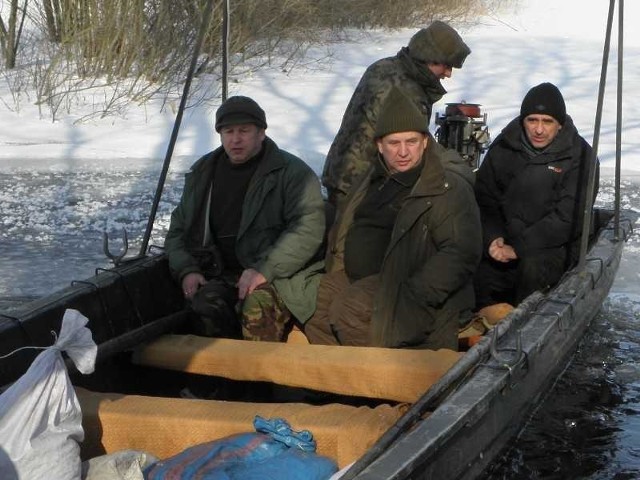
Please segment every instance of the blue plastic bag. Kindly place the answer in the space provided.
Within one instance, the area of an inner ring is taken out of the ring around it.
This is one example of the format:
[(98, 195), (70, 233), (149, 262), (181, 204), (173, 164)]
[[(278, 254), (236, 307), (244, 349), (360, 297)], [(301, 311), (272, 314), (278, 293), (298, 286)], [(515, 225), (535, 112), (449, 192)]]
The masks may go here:
[(315, 454), (316, 444), (309, 430), (294, 431), (284, 419), (278, 418), (269, 420), (256, 416), (253, 423), (258, 433), (247, 433), (235, 435), (191, 447), (171, 458), (157, 462), (146, 469), (144, 473), (146, 480), (166, 480), (171, 479), (190, 480), (194, 479), (215, 480), (325, 480), (338, 470), (336, 463), (331, 459)]

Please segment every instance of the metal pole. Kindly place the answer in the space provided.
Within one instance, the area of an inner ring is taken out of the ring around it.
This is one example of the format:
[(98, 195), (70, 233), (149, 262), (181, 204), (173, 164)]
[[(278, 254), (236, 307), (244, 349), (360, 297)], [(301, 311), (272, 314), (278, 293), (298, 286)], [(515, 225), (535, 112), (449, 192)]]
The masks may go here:
[(586, 256), (590, 231), (592, 208), (590, 205), (594, 195), (595, 189), (595, 177), (596, 171), (595, 167), (597, 159), (598, 148), (602, 113), (602, 107), (606, 81), (608, 60), (614, 9), (615, 5), (615, 0), (610, 0), (610, 6), (608, 16), (600, 79), (594, 129), (594, 135), (592, 145), (592, 153), (589, 165), (589, 172), (588, 183), (586, 191), (580, 250), (578, 269), (584, 269), (586, 262)]
[(230, 20), (230, 9), (229, 0), (223, 0), (223, 12), (222, 35), (222, 101), (224, 102), (228, 97), (228, 74), (229, 42)]
[(621, 139), (622, 117), (622, 102), (623, 80), (623, 49), (624, 15), (624, 0), (620, 0), (618, 6), (619, 11), (618, 28), (618, 44), (617, 97), (616, 139), (616, 154), (615, 177), (614, 232), (614, 238), (618, 241), (620, 217), (620, 190), (621, 168)]
[(145, 256), (152, 231), (157, 211), (171, 159), (187, 100), (193, 76), (202, 44), (209, 24), (214, 2), (216, 0), (211, 0), (207, 3), (202, 22), (199, 30), (183, 91), (181, 100), (165, 157), (163, 166), (157, 187), (142, 244), (140, 251), (139, 256)]

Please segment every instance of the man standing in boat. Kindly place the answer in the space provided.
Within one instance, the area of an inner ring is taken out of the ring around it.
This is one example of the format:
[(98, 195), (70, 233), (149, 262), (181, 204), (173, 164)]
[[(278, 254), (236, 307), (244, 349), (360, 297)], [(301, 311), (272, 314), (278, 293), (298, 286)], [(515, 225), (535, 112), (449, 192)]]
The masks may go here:
[(319, 287), (316, 314), (304, 325), (304, 332), (312, 343), (458, 350), (457, 335), (460, 318), (466, 312), (470, 313), (474, 305), (472, 279), (481, 255), (480, 218), (473, 191), (473, 172), (456, 151), (443, 149), (429, 133), (425, 113), (395, 86), (384, 101), (374, 133), (377, 152), (373, 154), (369, 171), (349, 193), (329, 234), (326, 270)]
[(591, 209), (596, 196), (599, 174), (599, 163), (595, 160), (596, 177), (594, 196), (586, 203), (589, 168), (592, 157), (592, 148), (579, 134), (571, 118), (566, 112), (565, 102), (559, 89), (551, 83), (542, 83), (529, 90), (522, 102), (519, 116), (511, 121), (491, 145), (477, 175), (475, 191), (482, 216), (484, 256), (475, 278), (475, 286), (478, 308), (501, 302), (516, 305), (537, 289), (544, 291), (555, 285), (565, 271), (577, 261), (585, 204)]
[(408, 46), (403, 47), (397, 55), (379, 60), (368, 67), (359, 82), (344, 113), (340, 128), (330, 147), (325, 163), (322, 178), (323, 183), (327, 190), (330, 202), (336, 206), (342, 201), (356, 178), (364, 174), (371, 165), (371, 159), (376, 157), (374, 134), (382, 103), (393, 86), (401, 88), (420, 108), (425, 118), (425, 123), (429, 124), (433, 104), (442, 98), (446, 91), (441, 82), (442, 79), (451, 77), (453, 68), (461, 68), (470, 50), (455, 29), (442, 21), (434, 21), (431, 25), (416, 32), (410, 40)]
[(210, 336), (240, 337), (253, 340), (281, 341), (292, 316), (304, 323), (315, 310), (315, 292), (323, 262), (316, 258), (325, 232), (324, 204), (317, 176), (305, 162), (278, 147), (265, 133), (267, 126), (265, 112), (253, 99), (242, 96), (234, 96), (227, 99), (216, 112), (215, 130), (220, 134), (222, 146), (200, 158), (186, 175), (181, 201), (171, 214), (171, 223), (165, 241), (171, 271), (180, 284), (184, 295), (200, 318), (196, 323), (198, 333)]

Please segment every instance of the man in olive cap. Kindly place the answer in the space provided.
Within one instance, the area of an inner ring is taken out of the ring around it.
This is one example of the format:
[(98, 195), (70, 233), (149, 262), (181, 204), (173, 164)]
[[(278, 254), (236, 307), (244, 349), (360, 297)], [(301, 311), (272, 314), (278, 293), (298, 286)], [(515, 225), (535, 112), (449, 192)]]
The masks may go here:
[(408, 46), (403, 47), (397, 55), (379, 60), (369, 66), (361, 78), (344, 113), (340, 128), (327, 154), (322, 176), (322, 181), (327, 190), (330, 202), (338, 206), (357, 177), (366, 172), (375, 153), (374, 132), (382, 102), (394, 85), (402, 89), (407, 96), (420, 108), (425, 118), (425, 123), (429, 123), (433, 104), (439, 100), (446, 92), (440, 81), (451, 76), (453, 68), (461, 68), (470, 50), (455, 29), (442, 21), (434, 21), (431, 25), (418, 31), (410, 40)]
[(593, 197), (587, 199), (588, 176), (593, 154), (591, 146), (579, 134), (571, 118), (567, 113), (564, 98), (556, 85), (546, 82), (531, 88), (523, 98), (519, 115), (509, 123), (491, 145), (477, 173), (475, 190), (482, 217), (484, 256), (474, 280), (478, 308), (497, 303), (516, 305), (536, 290), (546, 291), (557, 283), (565, 270), (575, 263), (578, 253), (585, 207), (592, 208), (597, 192), (599, 164), (596, 158), (595, 166), (596, 186)]
[(458, 325), (463, 315), (470, 315), (474, 304), (472, 279), (481, 255), (480, 217), (473, 193), (473, 172), (456, 151), (443, 149), (429, 133), (425, 115), (399, 88), (393, 87), (384, 102), (374, 130), (376, 152), (372, 154), (369, 171), (349, 193), (330, 232), (326, 259), (326, 273), (320, 283), (316, 312), (303, 329), (312, 343), (437, 349), (446, 348), (457, 350)]
[(315, 289), (323, 263), (316, 258), (325, 233), (325, 215), (319, 180), (310, 167), (297, 157), (279, 148), (265, 133), (267, 126), (265, 112), (253, 99), (243, 96), (233, 96), (226, 100), (216, 112), (215, 130), (220, 134), (221, 146), (200, 158), (186, 175), (184, 188), (180, 202), (171, 215), (171, 223), (165, 241), (171, 271), (181, 286), (184, 296), (199, 316), (196, 320), (196, 332), (208, 336), (240, 337), (240, 332), (245, 339), (281, 341), (291, 317), (303, 323), (311, 316), (315, 308)]

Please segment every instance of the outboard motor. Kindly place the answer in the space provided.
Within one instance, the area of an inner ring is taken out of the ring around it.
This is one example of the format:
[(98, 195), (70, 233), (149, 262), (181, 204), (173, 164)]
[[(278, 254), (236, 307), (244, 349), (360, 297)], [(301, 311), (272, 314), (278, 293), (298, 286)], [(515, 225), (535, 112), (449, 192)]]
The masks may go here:
[(437, 127), (435, 137), (439, 143), (448, 148), (458, 151), (474, 170), (479, 167), (482, 154), (487, 150), (490, 142), (490, 136), (486, 122), (488, 115), (481, 113), (480, 104), (465, 103), (464, 101), (460, 103), (447, 103), (444, 116), (436, 113), (435, 123)]

